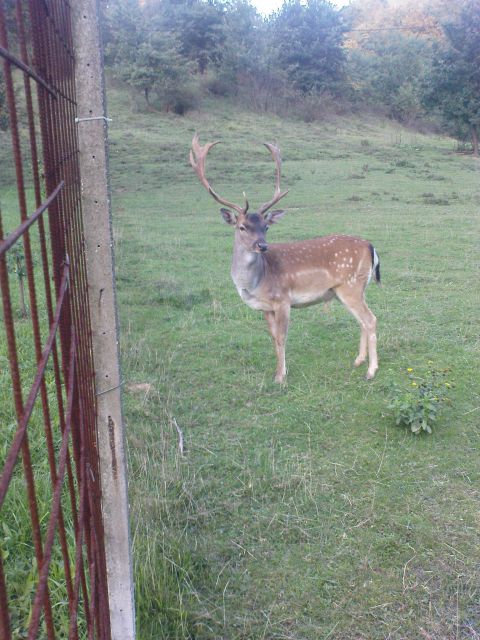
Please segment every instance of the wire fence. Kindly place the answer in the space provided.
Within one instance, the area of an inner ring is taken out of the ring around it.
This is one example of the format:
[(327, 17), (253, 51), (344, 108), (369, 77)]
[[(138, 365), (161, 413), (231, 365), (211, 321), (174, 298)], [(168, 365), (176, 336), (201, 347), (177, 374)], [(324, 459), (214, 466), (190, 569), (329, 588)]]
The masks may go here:
[(96, 431), (96, 402), (80, 192), (74, 69), (75, 65), (69, 0), (0, 0), (0, 97), (9, 119), (0, 135), (0, 273), (4, 338), (0, 338), (1, 423), (0, 454), (0, 640), (16, 638), (110, 638), (110, 629)]

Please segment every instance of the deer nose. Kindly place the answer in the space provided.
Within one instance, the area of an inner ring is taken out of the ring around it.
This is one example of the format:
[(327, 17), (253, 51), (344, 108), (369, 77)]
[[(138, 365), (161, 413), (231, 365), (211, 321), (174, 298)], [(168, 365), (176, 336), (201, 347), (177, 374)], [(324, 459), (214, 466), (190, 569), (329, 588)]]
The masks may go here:
[(268, 247), (268, 245), (266, 242), (262, 241), (258, 241), (257, 244), (257, 245), (261, 252), (263, 252), (267, 251)]

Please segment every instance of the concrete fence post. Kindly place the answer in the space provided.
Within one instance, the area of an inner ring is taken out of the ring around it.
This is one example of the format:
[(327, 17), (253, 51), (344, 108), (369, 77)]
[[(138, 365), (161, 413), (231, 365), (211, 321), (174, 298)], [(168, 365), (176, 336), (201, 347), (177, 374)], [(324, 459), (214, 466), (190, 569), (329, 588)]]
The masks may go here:
[(76, 66), (77, 123), (79, 143), (82, 203), (89, 298), (97, 397), (97, 426), (102, 492), (102, 508), (105, 536), (105, 546), (112, 640), (135, 640), (135, 627), (133, 585), (130, 546), (126, 469), (119, 358), (118, 327), (115, 291), (113, 242), (108, 172), (107, 141), (108, 123), (106, 119), (104, 82), (99, 21), (99, 0), (77, 0), (72, 3), (72, 24)]

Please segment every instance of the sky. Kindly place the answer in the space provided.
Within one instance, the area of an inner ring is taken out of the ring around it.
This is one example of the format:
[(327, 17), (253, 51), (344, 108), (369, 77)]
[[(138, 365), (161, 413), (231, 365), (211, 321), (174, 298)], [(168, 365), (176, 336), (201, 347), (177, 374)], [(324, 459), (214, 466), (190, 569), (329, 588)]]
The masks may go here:
[[(259, 12), (264, 15), (268, 15), (278, 8), (283, 4), (283, 0), (252, 0), (252, 4), (256, 6)], [(332, 4), (339, 8), (348, 4), (348, 0), (330, 0), (331, 4)]]

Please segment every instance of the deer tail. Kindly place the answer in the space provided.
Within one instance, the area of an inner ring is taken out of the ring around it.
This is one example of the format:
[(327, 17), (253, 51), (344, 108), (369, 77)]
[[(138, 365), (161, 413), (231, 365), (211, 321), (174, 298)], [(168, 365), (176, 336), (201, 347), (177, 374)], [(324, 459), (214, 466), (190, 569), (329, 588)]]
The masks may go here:
[(380, 267), (380, 261), (377, 253), (373, 245), (371, 244), (369, 245), (372, 261), (372, 269), (374, 276), (375, 281), (379, 284), (381, 284)]

